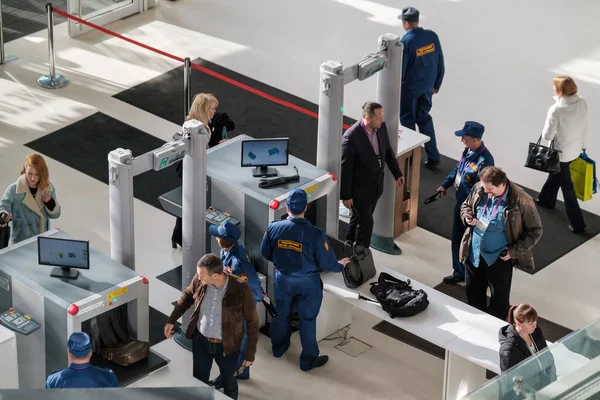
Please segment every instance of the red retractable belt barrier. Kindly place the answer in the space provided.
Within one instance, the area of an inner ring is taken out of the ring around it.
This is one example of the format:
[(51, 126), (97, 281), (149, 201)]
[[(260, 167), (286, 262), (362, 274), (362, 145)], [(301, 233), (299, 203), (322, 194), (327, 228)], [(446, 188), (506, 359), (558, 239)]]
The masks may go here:
[[(195, 63), (190, 63), (193, 68), (213, 77), (271, 101), (314, 118), (318, 118), (318, 114), (300, 106), (271, 95), (216, 72)], [(107, 34), (156, 53), (183, 63), (184, 59), (142, 43), (133, 39), (129, 38), (100, 26), (67, 13), (57, 8), (53, 8), (53, 12), (57, 14), (93, 28)], [(351, 127), (347, 124), (343, 124), (344, 129)]]

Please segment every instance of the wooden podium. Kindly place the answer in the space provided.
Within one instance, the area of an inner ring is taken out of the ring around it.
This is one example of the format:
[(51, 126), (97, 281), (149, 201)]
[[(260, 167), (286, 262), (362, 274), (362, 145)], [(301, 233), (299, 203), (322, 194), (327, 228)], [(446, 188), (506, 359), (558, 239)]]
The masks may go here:
[(401, 169), (405, 177), (405, 184), (401, 186), (396, 186), (396, 192), (394, 216), (394, 237), (397, 237), (403, 233), (409, 231), (417, 226), (417, 221), (419, 201), (419, 191), (421, 158), (421, 146), (431, 139), (427, 136), (419, 133), (413, 130), (400, 126), (398, 134), (398, 142), (397, 159)]

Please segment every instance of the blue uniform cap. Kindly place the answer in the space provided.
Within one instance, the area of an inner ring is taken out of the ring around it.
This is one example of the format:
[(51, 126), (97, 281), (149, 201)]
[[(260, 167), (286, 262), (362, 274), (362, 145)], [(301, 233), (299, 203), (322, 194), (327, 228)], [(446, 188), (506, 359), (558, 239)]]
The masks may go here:
[(216, 225), (212, 225), (209, 227), (209, 231), (212, 236), (220, 238), (230, 243), (234, 244), (240, 239), (241, 235), (241, 230), (237, 226), (230, 222), (226, 222), (218, 226)]
[(307, 195), (305, 191), (301, 189), (295, 189), (290, 191), (287, 197), (287, 206), (292, 214), (298, 215), (304, 212), (306, 208), (307, 204)]
[(408, 22), (415, 22), (419, 21), (419, 17), (420, 13), (419, 12), (416, 8), (412, 7), (407, 7), (402, 10), (402, 13), (397, 18)]
[(70, 335), (67, 345), (69, 352), (76, 357), (84, 357), (88, 355), (91, 350), (91, 344), (90, 337), (85, 333), (81, 332), (77, 332)]
[(477, 122), (471, 121), (466, 121), (463, 129), (455, 132), (456, 136), (462, 137), (463, 136), (468, 136), (477, 139), (481, 139), (485, 130), (484, 126)]

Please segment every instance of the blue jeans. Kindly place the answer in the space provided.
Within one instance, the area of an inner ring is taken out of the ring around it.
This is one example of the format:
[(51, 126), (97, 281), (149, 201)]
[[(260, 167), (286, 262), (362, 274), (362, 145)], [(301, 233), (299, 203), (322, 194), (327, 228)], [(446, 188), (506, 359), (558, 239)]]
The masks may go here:
[(281, 318), (272, 320), (270, 332), (273, 356), (280, 357), (287, 351), (290, 344), (291, 332), (291, 315), (295, 305), (300, 321), (299, 331), (302, 347), (302, 352), (300, 358), (300, 368), (305, 371), (314, 367), (319, 355), (319, 350), (316, 338), (316, 321), (321, 305), (323, 297), (321, 279), (318, 273), (306, 275), (284, 275), (276, 269), (274, 283), (275, 305)]
[(424, 146), (428, 161), (440, 161), (440, 154), (437, 148), (435, 133), (432, 117), (429, 113), (432, 107), (432, 98), (433, 94), (430, 92), (419, 94), (411, 93), (406, 90), (402, 90), (401, 94), (400, 111), (400, 119), (401, 125), (415, 131), (418, 124), (419, 132), (431, 138)]
[(239, 352), (235, 352), (230, 354), (224, 355), (222, 343), (211, 343), (197, 330), (192, 342), (193, 362), (193, 376), (208, 385), (213, 360), (217, 363), (223, 382), (224, 394), (235, 400), (238, 398), (238, 388), (237, 379), (234, 375), (237, 365)]

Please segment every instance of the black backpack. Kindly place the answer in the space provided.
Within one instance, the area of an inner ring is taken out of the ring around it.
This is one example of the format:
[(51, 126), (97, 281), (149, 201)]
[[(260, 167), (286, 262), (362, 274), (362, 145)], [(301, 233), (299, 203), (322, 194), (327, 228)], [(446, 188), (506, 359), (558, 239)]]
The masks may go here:
[(403, 281), (392, 276), (382, 271), (379, 276), (378, 281), (371, 283), (370, 291), (375, 296), (382, 307), (392, 318), (399, 317), (409, 317), (417, 314), (425, 310), (429, 304), (428, 297), (425, 291), (421, 290), (414, 290), (410, 285), (410, 280)]

